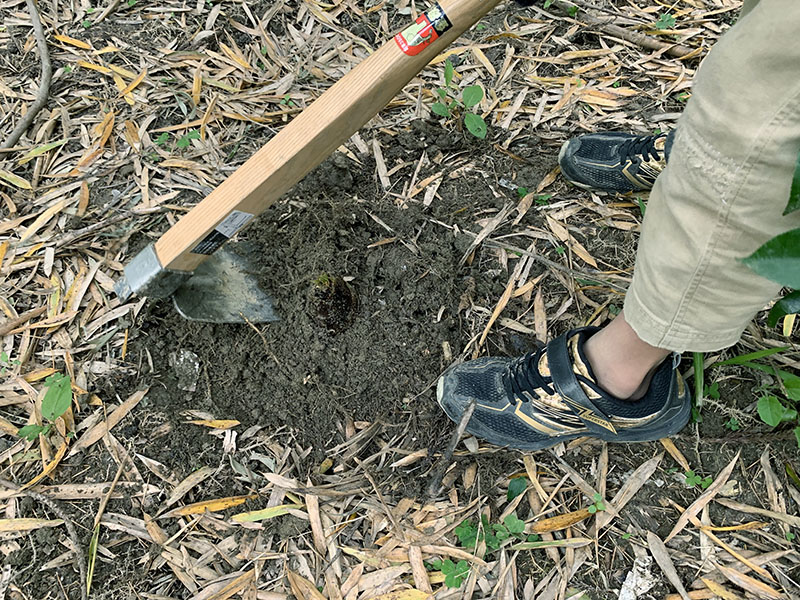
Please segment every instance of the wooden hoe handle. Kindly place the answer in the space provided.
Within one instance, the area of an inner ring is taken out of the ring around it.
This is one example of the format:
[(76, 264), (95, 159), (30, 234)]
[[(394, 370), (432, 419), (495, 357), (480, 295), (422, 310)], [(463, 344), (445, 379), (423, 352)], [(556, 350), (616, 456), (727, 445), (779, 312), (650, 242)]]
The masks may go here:
[[(417, 20), (360, 63), (297, 116), (274, 137), (164, 234), (149, 251), (151, 263), (154, 253), (161, 270), (177, 275), (190, 273), (254, 217), (266, 209), (326, 158), (383, 108), (424, 66), (496, 5), (501, 0), (441, 0), (419, 16)], [(123, 295), (144, 291), (134, 282)], [(161, 286), (163, 293), (150, 295), (170, 295), (172, 291)]]

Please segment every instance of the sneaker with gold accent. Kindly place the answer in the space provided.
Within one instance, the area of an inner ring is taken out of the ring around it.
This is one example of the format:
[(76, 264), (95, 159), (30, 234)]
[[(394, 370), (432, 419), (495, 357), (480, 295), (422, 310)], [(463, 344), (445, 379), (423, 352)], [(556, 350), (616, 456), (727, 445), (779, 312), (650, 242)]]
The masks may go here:
[(599, 191), (624, 193), (651, 190), (656, 179), (666, 165), (672, 143), (673, 133), (647, 136), (639, 136), (623, 133), (606, 132), (578, 136), (564, 143), (559, 154), (559, 163), (562, 173), (567, 180), (579, 187)]
[(450, 419), (458, 423), (473, 399), (477, 404), (466, 431), (493, 444), (525, 450), (537, 450), (551, 447), (559, 442), (585, 436), (595, 437), (612, 442), (639, 442), (655, 440), (675, 434), (687, 424), (691, 410), (690, 393), (678, 371), (679, 355), (675, 354), (657, 367), (646, 395), (641, 400), (627, 401), (614, 398), (597, 385), (590, 365), (583, 351), (583, 344), (598, 328), (581, 328), (567, 332), (539, 350), (516, 358), (482, 358), (451, 366), (438, 381), (437, 392), (438, 402)]

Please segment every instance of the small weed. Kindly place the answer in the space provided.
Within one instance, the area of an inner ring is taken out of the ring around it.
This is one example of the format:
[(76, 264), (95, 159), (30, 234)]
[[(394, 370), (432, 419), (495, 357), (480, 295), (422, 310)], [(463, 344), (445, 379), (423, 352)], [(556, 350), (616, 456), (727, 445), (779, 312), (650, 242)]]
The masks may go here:
[(556, 0), (545, 0), (543, 7), (546, 9), (550, 7), (553, 3)]
[(445, 575), (445, 585), (450, 588), (459, 588), (469, 574), (469, 564), (464, 559), (456, 563), (449, 559), (443, 560), (438, 559), (431, 562), (426, 565), (429, 569), (440, 571)]
[(292, 99), (291, 99), (289, 94), (288, 93), (283, 96), (283, 97), (280, 102), (280, 105), (283, 105), (292, 108), (296, 106), (296, 105)]
[(557, 246), (555, 249), (556, 252), (560, 255), (564, 255), (566, 251), (564, 247), (562, 246)]
[(487, 27), (485, 24), (481, 23), (480, 23), (475, 26), (476, 31), (483, 31), (487, 29)]
[(605, 511), (606, 507), (602, 500), (602, 496), (597, 492), (593, 497), (595, 502), (591, 505), (588, 508), (589, 513), (594, 514), (600, 511)]
[(633, 535), (629, 532), (625, 532), (621, 537), (623, 540), (627, 540), (631, 538), (632, 536)]
[(30, 441), (34, 441), (40, 434), (48, 435), (53, 423), (69, 409), (72, 399), (71, 378), (60, 373), (54, 373), (45, 380), (46, 392), (42, 400), (41, 409), (42, 417), (49, 422), (45, 425), (27, 425), (18, 430), (18, 435)]
[(619, 81), (615, 81), (612, 85), (613, 88), (619, 88), (621, 85), (621, 81), (617, 80)]
[(785, 535), (786, 540), (790, 542), (792, 542), (795, 540), (796, 536), (793, 532), (789, 531), (787, 531)]
[(676, 24), (676, 20), (674, 16), (673, 16), (668, 13), (661, 13), (659, 17), (655, 22), (655, 28), (659, 30), (669, 30), (674, 28)]
[(704, 388), (704, 396), (716, 400), (720, 400), (719, 383), (715, 382), (710, 385), (706, 385)]
[(127, 0), (127, 6), (131, 8), (135, 6), (137, 2), (137, 0)]
[(455, 92), (460, 89), (453, 83), (455, 68), (448, 58), (445, 62), (445, 69), (444, 73), (445, 87), (440, 87), (435, 90), (440, 100), (431, 105), (431, 111), (438, 116), (449, 118), (455, 113), (463, 114), (463, 122), (469, 132), (475, 137), (481, 139), (485, 138), (487, 133), (487, 126), (482, 116), (470, 111), (480, 103), (484, 96), (484, 89), (479, 85), (471, 85), (460, 91), (460, 101)]
[(518, 187), (516, 191), (519, 197), (522, 198), (527, 195), (528, 191), (528, 189), (529, 188), (520, 186), (521, 187)]
[(567, 9), (567, 13), (572, 17), (575, 17), (577, 14), (579, 10), (578, 6), (571, 6)]
[(695, 471), (690, 470), (685, 472), (685, 482), (688, 487), (695, 487), (699, 485), (703, 490), (707, 489), (713, 482), (713, 479), (709, 476), (703, 478), (699, 475), (695, 474)]
[(740, 423), (735, 417), (731, 417), (722, 425), (727, 429), (733, 432), (738, 431), (741, 427)]
[(8, 369), (21, 364), (19, 360), (10, 360), (8, 354), (3, 350), (0, 354), (0, 376), (5, 375)]
[(688, 92), (683, 92), (679, 94), (678, 93), (677, 100), (681, 102), (686, 102), (691, 96), (692, 95)]
[(85, 29), (89, 29), (92, 25), (92, 23), (90, 20), (86, 19), (82, 21), (82, 25)]
[(548, 205), (550, 200), (553, 196), (552, 194), (539, 194), (534, 200), (537, 205), (543, 206)]
[(169, 136), (170, 137), (168, 132), (162, 132), (156, 139), (155, 143), (160, 146), (164, 146), (169, 140)]
[(182, 136), (177, 140), (176, 145), (179, 149), (184, 149), (188, 148), (191, 144), (191, 140), (200, 139), (200, 132), (194, 129), (190, 129), (187, 133)]

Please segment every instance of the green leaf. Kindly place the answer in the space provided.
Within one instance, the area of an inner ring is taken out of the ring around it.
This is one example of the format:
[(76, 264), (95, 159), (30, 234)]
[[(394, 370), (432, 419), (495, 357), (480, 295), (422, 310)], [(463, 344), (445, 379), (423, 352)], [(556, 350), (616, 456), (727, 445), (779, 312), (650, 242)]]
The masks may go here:
[(595, 514), (597, 511), (598, 510), (596, 506), (594, 505), (590, 505), (587, 510), (591, 514)]
[(715, 363), (711, 366), (715, 367), (729, 365), (737, 365), (742, 364), (763, 358), (785, 351), (789, 350), (789, 347), (779, 347), (777, 348), (771, 348), (750, 353), (737, 356), (727, 360)]
[(503, 521), (509, 532), (513, 534), (518, 534), (523, 533), (525, 526), (525, 522), (517, 517), (513, 511), (511, 514), (507, 515)]
[(436, 91), (442, 100), (446, 100), (447, 96), (447, 90), (444, 88), (439, 87)]
[(527, 194), (528, 193), (528, 189), (529, 188), (520, 186), (516, 189), (517, 193), (520, 198), (524, 198)]
[(169, 134), (168, 132), (164, 132), (160, 134), (156, 140), (156, 144), (161, 146), (168, 142), (169, 138)]
[(445, 561), (446, 566), (443, 564), (442, 572), (446, 574), (445, 581), (445, 586), (452, 588), (459, 588), (469, 573), (469, 564), (464, 560), (460, 560), (456, 565), (449, 559)]
[(462, 93), (462, 100), (466, 108), (470, 108), (478, 104), (483, 99), (484, 93), (483, 88), (479, 85), (473, 85), (465, 88)]
[(486, 136), (487, 132), (487, 127), (482, 117), (473, 113), (469, 113), (465, 115), (464, 121), (467, 128), (472, 135), (483, 140)]
[(504, 525), (496, 524), (493, 527), (495, 531), (495, 535), (498, 541), (501, 542), (506, 539), (510, 536), (508, 529)]
[(663, 30), (673, 29), (675, 27), (676, 21), (675, 17), (667, 13), (662, 13), (659, 17), (655, 24), (656, 29)]
[(741, 261), (760, 275), (787, 287), (796, 289), (800, 288), (800, 227), (774, 237), (769, 240), (748, 257)]
[(1, 352), (0, 353), (0, 362), (4, 363), (8, 363), (9, 362), (9, 358), (8, 354), (4, 351), (3, 351)]
[(189, 135), (185, 135), (178, 139), (176, 146), (181, 149), (185, 149), (189, 147), (190, 145), (190, 138), (187, 136)]
[(550, 7), (553, 3), (556, 0), (545, 0), (543, 8), (546, 9)]
[(798, 157), (793, 176), (789, 201), (783, 215), (786, 215), (796, 210), (800, 209), (800, 155)]
[(795, 427), (793, 430), (797, 443), (799, 449), (800, 447), (800, 427)]
[(772, 395), (766, 395), (759, 398), (757, 405), (757, 411), (763, 422), (772, 427), (774, 427), (782, 423), (786, 418), (788, 410), (781, 402), (778, 398)]
[(477, 540), (477, 529), (468, 520), (464, 520), (455, 530), (455, 533), (461, 545), (466, 548), (470, 548), (475, 547)]
[(515, 477), (510, 480), (507, 492), (507, 500), (510, 501), (524, 493), (527, 488), (528, 482), (527, 478), (523, 477)]
[(577, 15), (578, 11), (578, 6), (570, 6), (567, 10), (569, 16), (574, 17)]
[(714, 383), (705, 387), (704, 394), (707, 397), (716, 400), (720, 400), (719, 383), (715, 381)]
[(602, 501), (602, 495), (598, 493), (594, 493), (596, 494), (593, 494), (593, 500), (597, 502), (598, 501)]
[(599, 501), (595, 503), (595, 507), (600, 511), (605, 511), (606, 507), (604, 503), (601, 501)]
[(445, 63), (444, 77), (446, 86), (448, 86), (452, 83), (454, 76), (455, 70), (454, 72), (454, 67), (450, 59), (448, 58)]
[(55, 373), (45, 380), (47, 391), (42, 401), (42, 415), (50, 421), (54, 421), (69, 409), (72, 399), (71, 381), (70, 378), (59, 373)]
[(37, 425), (26, 425), (18, 430), (17, 434), (19, 437), (27, 439), (29, 441), (35, 441), (39, 434), (44, 431), (44, 427)]
[(622, 539), (626, 540), (630, 539), (632, 535), (630, 532), (626, 532), (622, 536), (621, 535)]
[(789, 314), (792, 314), (800, 312), (800, 290), (796, 290), (780, 299), (772, 308), (769, 313), (767, 323), (768, 327), (773, 327), (778, 324), (779, 319)]
[(432, 112), (440, 116), (445, 117), (450, 117), (450, 111), (446, 105), (437, 101), (436, 103), (432, 104), (431, 107)]

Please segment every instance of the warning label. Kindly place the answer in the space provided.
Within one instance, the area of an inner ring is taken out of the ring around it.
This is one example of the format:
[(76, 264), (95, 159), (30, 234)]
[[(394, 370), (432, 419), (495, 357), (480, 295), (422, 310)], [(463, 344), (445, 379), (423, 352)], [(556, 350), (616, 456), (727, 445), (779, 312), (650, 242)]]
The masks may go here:
[(453, 26), (437, 2), (428, 10), (420, 15), (414, 23), (396, 35), (394, 39), (402, 51), (408, 55), (413, 56), (418, 54), (440, 36)]

